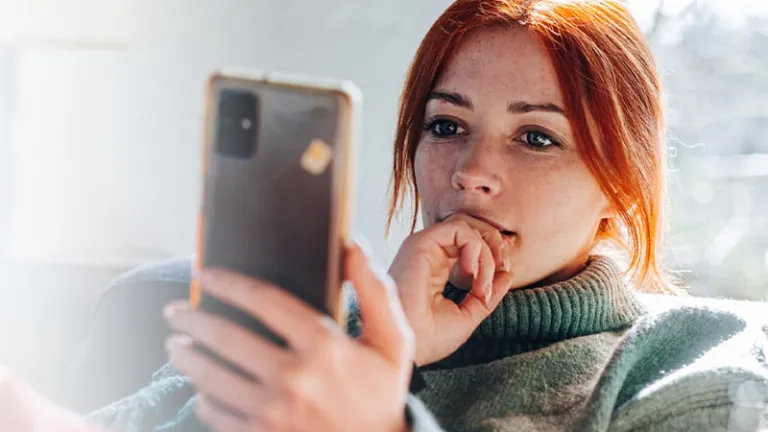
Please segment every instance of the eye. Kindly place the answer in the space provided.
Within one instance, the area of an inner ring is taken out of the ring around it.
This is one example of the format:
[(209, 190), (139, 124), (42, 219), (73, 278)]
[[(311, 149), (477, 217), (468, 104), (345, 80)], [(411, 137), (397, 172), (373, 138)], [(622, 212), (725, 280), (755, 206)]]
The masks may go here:
[(562, 147), (560, 143), (545, 133), (538, 131), (528, 131), (521, 134), (518, 139), (524, 145), (535, 150), (544, 150), (550, 147)]
[(425, 125), (425, 129), (438, 138), (446, 138), (465, 134), (466, 130), (456, 122), (448, 119), (436, 119), (428, 121)]

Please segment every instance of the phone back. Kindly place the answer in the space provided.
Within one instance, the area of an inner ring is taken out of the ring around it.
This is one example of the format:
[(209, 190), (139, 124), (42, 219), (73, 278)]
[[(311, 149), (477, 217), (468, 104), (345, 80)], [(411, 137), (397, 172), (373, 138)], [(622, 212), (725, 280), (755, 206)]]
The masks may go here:
[[(212, 77), (209, 83), (204, 152), (204, 186), (200, 228), (198, 265), (205, 268), (227, 268), (270, 282), (288, 291), (341, 322), (341, 258), (348, 231), (350, 164), (353, 118), (357, 102), (354, 94), (339, 86), (308, 85), (265, 78), (218, 74)], [(227, 306), (203, 296), (202, 307), (230, 318), (249, 328), (261, 327)], [(193, 286), (192, 301), (199, 295)]]

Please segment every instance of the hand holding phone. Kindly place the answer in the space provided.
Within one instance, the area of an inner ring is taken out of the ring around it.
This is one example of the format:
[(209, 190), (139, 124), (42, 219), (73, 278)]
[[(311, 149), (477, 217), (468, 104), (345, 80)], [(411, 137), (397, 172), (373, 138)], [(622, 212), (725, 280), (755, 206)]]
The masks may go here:
[[(199, 221), (197, 267), (227, 269), (271, 283), (284, 289), (345, 327), (346, 317), (341, 287), (342, 246), (347, 242), (351, 208), (352, 156), (356, 118), (360, 101), (359, 90), (351, 83), (283, 75), (279, 76), (241, 72), (214, 73), (208, 82), (203, 147), (203, 198)], [(194, 280), (191, 289), (191, 302), (214, 314), (225, 318), (280, 345), (286, 343), (249, 315), (201, 292)]]

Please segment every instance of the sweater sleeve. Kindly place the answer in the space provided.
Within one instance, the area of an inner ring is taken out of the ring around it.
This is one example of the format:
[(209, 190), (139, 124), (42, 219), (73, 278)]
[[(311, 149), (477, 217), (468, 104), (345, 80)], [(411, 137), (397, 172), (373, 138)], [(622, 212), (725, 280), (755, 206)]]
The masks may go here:
[(695, 309), (683, 309), (667, 317), (676, 319), (667, 321), (675, 337), (665, 336), (664, 328), (656, 326), (656, 337), (675, 345), (675, 349), (659, 349), (663, 344), (659, 343), (647, 344), (624, 382), (617, 406), (611, 417), (609, 431), (664, 431), (668, 430), (695, 431), (701, 430), (754, 431), (768, 430), (768, 333), (768, 326), (763, 319), (755, 320), (722, 311)]
[(170, 365), (166, 365), (154, 374), (151, 384), (134, 394), (117, 401), (92, 413), (88, 416), (91, 420), (116, 432), (141, 432), (154, 431), (159, 427), (175, 420), (188, 404), (194, 394), (194, 390), (186, 378), (175, 372)]
[[(196, 399), (193, 388), (187, 379), (174, 370), (170, 364), (166, 364), (153, 375), (151, 384), (138, 392), (89, 414), (90, 419), (116, 432), (202, 432), (207, 430), (197, 419), (194, 413)], [(444, 432), (432, 414), (416, 396), (409, 394), (406, 402), (405, 417), (410, 432)], [(348, 331), (351, 337), (358, 338), (361, 334), (361, 325), (355, 297), (349, 294), (351, 312), (348, 318)], [(425, 384), (417, 368), (414, 367), (411, 384), (411, 388), (415, 393), (422, 389)]]
[(730, 372), (731, 376), (716, 377), (701, 375), (691, 379), (686, 379), (652, 392), (647, 396), (639, 398), (620, 408), (612, 420), (609, 431), (697, 431), (701, 430), (754, 431), (768, 430), (768, 376), (751, 375), (742, 371), (738, 373)]

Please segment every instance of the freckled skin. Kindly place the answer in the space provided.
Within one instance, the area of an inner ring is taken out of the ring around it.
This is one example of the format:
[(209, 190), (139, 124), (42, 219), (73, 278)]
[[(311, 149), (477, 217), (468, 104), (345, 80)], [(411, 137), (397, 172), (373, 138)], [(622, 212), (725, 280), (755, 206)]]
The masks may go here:
[[(477, 211), (518, 235), (509, 252), (514, 278), (511, 288), (548, 284), (569, 278), (582, 269), (592, 249), (600, 220), (614, 216), (606, 199), (578, 153), (569, 122), (563, 115), (544, 111), (511, 114), (507, 109), (509, 103), (523, 101), (532, 104), (552, 104), (565, 108), (553, 67), (539, 42), (524, 28), (488, 29), (469, 35), (438, 81), (434, 91), (461, 94), (471, 101), (473, 107), (469, 109), (441, 100), (429, 100), (425, 113), (426, 122), (447, 120), (461, 132), (441, 137), (425, 126), (415, 156), (415, 174), (422, 205), (422, 217), (425, 228), (437, 223), (440, 218), (462, 209)], [(531, 146), (531, 133), (543, 133), (562, 145)], [(471, 277), (455, 268), (450, 281), (464, 288), (471, 284)]]

